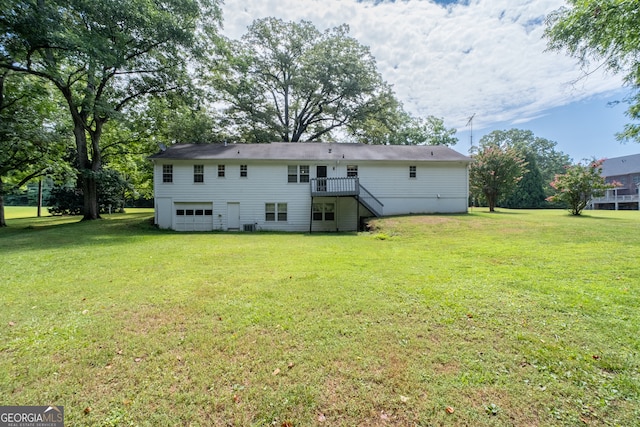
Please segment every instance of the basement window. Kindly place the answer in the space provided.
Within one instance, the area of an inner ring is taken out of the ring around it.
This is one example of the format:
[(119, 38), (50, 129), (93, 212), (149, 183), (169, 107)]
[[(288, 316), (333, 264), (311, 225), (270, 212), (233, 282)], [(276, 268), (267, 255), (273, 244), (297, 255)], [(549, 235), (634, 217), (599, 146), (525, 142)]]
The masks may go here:
[(269, 222), (274, 221), (283, 222), (287, 221), (287, 203), (265, 203), (265, 220)]
[(335, 221), (335, 203), (313, 203), (313, 221)]

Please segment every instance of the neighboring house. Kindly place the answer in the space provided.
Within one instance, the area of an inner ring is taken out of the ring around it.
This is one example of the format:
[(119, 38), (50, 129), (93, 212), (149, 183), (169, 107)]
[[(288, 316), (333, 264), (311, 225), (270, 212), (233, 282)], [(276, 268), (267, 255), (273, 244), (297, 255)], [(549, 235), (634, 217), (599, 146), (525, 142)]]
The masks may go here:
[(468, 211), (468, 166), (470, 158), (444, 146), (371, 145), (344, 143), (270, 143), (263, 144), (176, 144), (150, 157), (154, 166), (155, 223), (161, 228), (185, 231), (234, 230), (331, 231), (354, 231), (361, 227), (363, 219), (375, 216), (426, 213), (459, 213)]
[(620, 185), (613, 189), (607, 190), (605, 196), (591, 201), (591, 209), (608, 209), (612, 210), (627, 209), (640, 209), (639, 201), (640, 181), (640, 154), (626, 156), (613, 158), (605, 160), (602, 165), (602, 176), (605, 177), (607, 183), (617, 183)]

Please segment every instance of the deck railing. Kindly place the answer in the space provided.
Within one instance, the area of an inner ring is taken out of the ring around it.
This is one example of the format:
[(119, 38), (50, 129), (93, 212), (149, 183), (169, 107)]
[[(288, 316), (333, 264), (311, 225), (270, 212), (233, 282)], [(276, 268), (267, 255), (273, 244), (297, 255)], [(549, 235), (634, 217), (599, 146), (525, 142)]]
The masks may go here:
[(310, 180), (311, 188), (311, 194), (313, 197), (326, 196), (357, 196), (359, 193), (359, 185), (357, 177), (343, 177), (341, 178), (314, 178)]
[(594, 209), (601, 208), (605, 205), (613, 205), (615, 210), (618, 210), (621, 206), (626, 207), (632, 207), (636, 204), (639, 211), (640, 209), (640, 197), (638, 194), (632, 195), (610, 195), (608, 194), (603, 197), (595, 198), (590, 201), (586, 209)]
[(311, 190), (312, 197), (327, 197), (352, 196), (357, 197), (360, 202), (376, 216), (382, 216), (383, 210), (383, 204), (364, 187), (359, 182), (358, 177), (344, 177), (340, 178), (314, 178), (310, 180)]
[(633, 202), (639, 200), (639, 196), (637, 195), (626, 195), (610, 196), (606, 196), (592, 199), (592, 203), (604, 203), (627, 202)]
[(383, 204), (364, 187), (360, 184), (360, 194), (358, 198), (362, 204), (370, 210), (374, 215), (379, 216), (383, 216)]

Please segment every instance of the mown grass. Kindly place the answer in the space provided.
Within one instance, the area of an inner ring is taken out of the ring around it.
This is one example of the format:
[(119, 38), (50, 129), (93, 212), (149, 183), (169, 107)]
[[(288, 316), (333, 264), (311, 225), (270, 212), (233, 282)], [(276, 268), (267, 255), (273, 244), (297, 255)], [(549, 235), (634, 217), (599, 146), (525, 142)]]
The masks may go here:
[[(6, 219), (37, 217), (37, 207), (33, 206), (5, 206), (5, 213)], [(49, 213), (46, 207), (43, 207), (41, 211), (41, 216), (49, 216)]]
[(0, 313), (0, 405), (64, 405), (67, 425), (255, 425), (300, 426), (317, 425), (516, 426), (635, 425), (640, 417), (640, 262), (640, 213), (594, 211), (576, 219), (561, 211), (474, 211), (466, 215), (400, 217), (376, 220), (371, 233), (319, 234), (254, 233), (178, 233), (156, 230), (149, 223), (150, 211), (111, 216), (95, 223), (60, 217), (13, 219), (0, 233), (1, 282)]

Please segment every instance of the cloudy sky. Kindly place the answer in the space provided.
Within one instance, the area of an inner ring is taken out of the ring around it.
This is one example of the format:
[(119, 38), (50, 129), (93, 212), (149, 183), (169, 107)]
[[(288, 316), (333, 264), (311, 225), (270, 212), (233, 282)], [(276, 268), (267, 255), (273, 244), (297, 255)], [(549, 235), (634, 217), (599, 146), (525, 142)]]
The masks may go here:
[[(406, 110), (417, 116), (433, 115), (444, 119), (446, 127), (457, 127), (460, 141), (455, 149), (464, 152), (483, 135), (495, 129), (531, 129), (535, 134), (557, 142), (558, 148), (577, 160), (593, 157), (611, 157), (640, 153), (640, 145), (632, 143), (623, 145), (616, 141), (614, 135), (626, 122), (625, 105), (611, 106), (610, 102), (622, 99), (626, 93), (619, 77), (596, 72), (585, 78), (576, 61), (560, 53), (546, 52), (546, 42), (543, 37), (545, 15), (565, 4), (563, 0), (227, 0), (224, 9), (224, 34), (232, 38), (240, 38), (254, 19), (273, 16), (289, 21), (310, 20), (321, 30), (347, 23), (350, 27), (352, 36), (371, 49), (383, 78), (391, 84)], [(471, 127), (467, 126), (470, 116), (474, 116)]]

